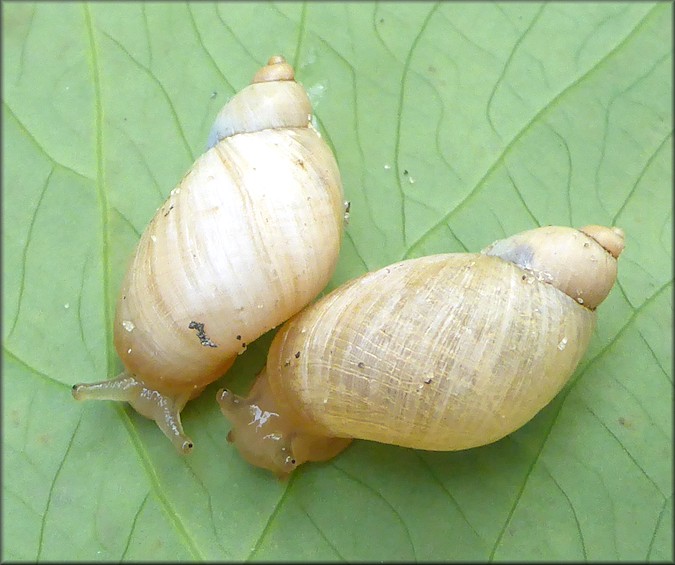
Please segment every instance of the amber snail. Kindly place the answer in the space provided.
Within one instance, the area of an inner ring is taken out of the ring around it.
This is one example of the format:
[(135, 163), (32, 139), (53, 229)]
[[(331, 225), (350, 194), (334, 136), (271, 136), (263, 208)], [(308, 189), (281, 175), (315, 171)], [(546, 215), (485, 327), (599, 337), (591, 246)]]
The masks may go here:
[(428, 450), (460, 450), (492, 443), (521, 427), (550, 402), (571, 376), (589, 344), (595, 324), (597, 306), (606, 298), (617, 277), (617, 260), (625, 244), (621, 229), (587, 225), (579, 230), (566, 227), (541, 227), (495, 242), (480, 253), (442, 254), (403, 261), (364, 275), (341, 286), (287, 321), (274, 337), (265, 366), (246, 399), (221, 388), (216, 395), (222, 412), (233, 425), (228, 437), (248, 462), (270, 470), (284, 477), (303, 462), (330, 459), (356, 438)]
[(311, 124), (312, 108), (305, 89), (295, 81), (293, 67), (277, 55), (255, 74), (252, 83), (234, 96), (219, 113), (211, 131), (208, 150), (199, 157), (150, 222), (141, 237), (120, 289), (114, 324), (114, 346), (126, 369), (116, 378), (92, 384), (73, 385), (74, 398), (128, 401), (140, 414), (154, 420), (179, 451), (188, 452), (194, 444), (184, 432), (179, 415), (187, 401), (199, 395), (205, 387), (225, 373), (248, 344), (304, 307), (326, 286), (337, 262), (343, 227), (344, 205), (340, 175), (332, 151)]

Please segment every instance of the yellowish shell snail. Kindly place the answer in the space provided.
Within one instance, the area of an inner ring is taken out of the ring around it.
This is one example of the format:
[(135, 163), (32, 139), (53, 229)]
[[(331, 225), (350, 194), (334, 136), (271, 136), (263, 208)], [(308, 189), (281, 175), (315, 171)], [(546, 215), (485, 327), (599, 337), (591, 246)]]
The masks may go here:
[(588, 346), (595, 324), (596, 308), (610, 292), (617, 276), (617, 259), (624, 247), (624, 234), (619, 228), (588, 226), (579, 230), (565, 227), (541, 227), (495, 242), (480, 253), (435, 255), (403, 261), (366, 274), (339, 287), (286, 322), (273, 339), (266, 364), (246, 399), (221, 389), (216, 397), (232, 428), (228, 437), (248, 462), (284, 476), (304, 462), (331, 459), (356, 438), (429, 450), (460, 450), (494, 442), (524, 425), (552, 400), (573, 373)]
[(253, 82), (233, 97), (218, 114), (209, 138), (210, 148), (199, 157), (150, 222), (140, 239), (120, 290), (114, 324), (114, 344), (126, 369), (116, 378), (96, 383), (73, 385), (75, 399), (103, 399), (127, 401), (141, 414), (154, 420), (179, 451), (188, 452), (193, 444), (182, 428), (180, 413), (186, 403), (225, 372), (248, 344), (304, 307), (326, 286), (336, 264), (342, 237), (344, 206), (339, 170), (329, 147), (310, 123), (312, 110), (305, 88), (295, 82), (293, 68), (281, 57), (276, 56), (254, 76)]

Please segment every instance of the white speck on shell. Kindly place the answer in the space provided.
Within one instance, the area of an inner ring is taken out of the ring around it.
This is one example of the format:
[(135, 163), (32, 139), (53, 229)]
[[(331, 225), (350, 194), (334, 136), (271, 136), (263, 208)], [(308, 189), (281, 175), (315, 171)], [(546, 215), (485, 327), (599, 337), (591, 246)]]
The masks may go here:
[(127, 351), (128, 354), (130, 354), (132, 350), (130, 347)]
[(125, 320), (121, 322), (125, 330), (129, 332), (133, 331), (135, 329), (135, 325), (132, 321), (128, 320)]
[(537, 279), (540, 281), (549, 283), (552, 282), (554, 278), (552, 274), (548, 272), (544, 271), (541, 271), (536, 273)]
[(153, 242), (156, 242), (157, 241), (157, 237), (155, 235), (151, 235), (150, 237)]
[(565, 349), (568, 342), (568, 340), (566, 337), (562, 337), (564, 338), (559, 342), (558, 346), (557, 346), (560, 351), (562, 351)]
[(408, 180), (410, 184), (414, 184), (415, 183), (415, 179), (411, 176), (410, 177), (409, 175)]
[(70, 305), (69, 303), (65, 303), (64, 306), (65, 309), (67, 309), (71, 306)]

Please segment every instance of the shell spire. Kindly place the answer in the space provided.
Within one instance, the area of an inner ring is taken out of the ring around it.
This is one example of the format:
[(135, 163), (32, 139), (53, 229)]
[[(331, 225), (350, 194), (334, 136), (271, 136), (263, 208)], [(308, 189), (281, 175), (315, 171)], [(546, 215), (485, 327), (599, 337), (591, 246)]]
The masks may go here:
[(267, 65), (258, 70), (254, 76), (251, 84), (273, 81), (294, 81), (294, 68), (285, 60), (283, 56), (276, 55), (271, 57), (268, 61)]
[(275, 56), (221, 110), (212, 129), (208, 149), (198, 157), (144, 229), (120, 287), (113, 326), (115, 349), (125, 368), (117, 377), (96, 383), (77, 383), (71, 392), (76, 399), (127, 401), (142, 415), (154, 420), (180, 453), (189, 453), (194, 443), (183, 431), (180, 415), (186, 403), (225, 373), (251, 342), (291, 317), (315, 298), (328, 283), (338, 259), (344, 225), (344, 195), (338, 166), (330, 147), (310, 124), (311, 105), (303, 87), (294, 80), (293, 68), (281, 56)]
[(575, 371), (593, 336), (597, 315), (595, 308), (609, 292), (616, 277), (616, 262), (623, 248), (622, 230), (589, 225), (581, 230), (565, 227), (541, 227), (496, 242), (481, 253), (447, 253), (405, 260), (362, 275), (339, 287), (293, 316), (280, 328), (270, 346), (266, 364), (246, 399), (221, 389), (216, 397), (223, 414), (232, 424), (228, 439), (248, 462), (271, 470), (283, 478), (304, 462), (329, 460), (349, 445), (350, 437), (420, 449), (445, 451), (467, 449), (495, 442), (527, 423), (557, 395)]
[(483, 254), (499, 257), (516, 265), (541, 281), (551, 284), (587, 308), (594, 309), (606, 298), (615, 282), (617, 274), (617, 259), (624, 248), (624, 233), (620, 228), (591, 225), (580, 229), (552, 226), (538, 228), (520, 233), (508, 238), (495, 242), (482, 251)]
[(294, 80), (294, 69), (283, 57), (278, 55), (270, 58), (267, 65), (261, 68), (254, 76), (251, 84), (235, 95), (221, 110), (215, 120), (208, 138), (208, 148), (212, 148), (224, 138), (241, 133), (250, 133), (268, 129), (291, 128), (307, 128), (310, 124), (312, 112), (311, 104), (304, 88)]
[(617, 260), (625, 246), (625, 235), (623, 229), (616, 227), (608, 228), (603, 226), (593, 225), (588, 225), (579, 230), (595, 240)]

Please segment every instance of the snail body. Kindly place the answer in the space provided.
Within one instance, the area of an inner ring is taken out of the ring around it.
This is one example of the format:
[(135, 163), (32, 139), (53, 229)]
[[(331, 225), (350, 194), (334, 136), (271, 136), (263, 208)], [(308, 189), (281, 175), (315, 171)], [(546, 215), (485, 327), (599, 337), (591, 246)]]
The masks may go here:
[(555, 227), (538, 228), (497, 242), (479, 253), (436, 255), (403, 261), (364, 275), (338, 288), (285, 323), (273, 340), (266, 365), (246, 399), (223, 389), (217, 394), (222, 413), (233, 422), (230, 437), (246, 460), (283, 476), (303, 462), (328, 459), (346, 447), (352, 437), (429, 450), (461, 450), (494, 442), (524, 425), (555, 396), (571, 376), (589, 344), (595, 324), (595, 308), (609, 294), (616, 277), (617, 258), (624, 246), (621, 230), (589, 226), (580, 230)]
[(142, 235), (119, 292), (114, 323), (114, 344), (126, 370), (115, 379), (72, 387), (76, 399), (107, 399), (128, 401), (142, 414), (153, 419), (179, 450), (187, 453), (193, 445), (182, 429), (180, 413), (186, 402), (223, 374), (252, 341), (298, 312), (326, 286), (337, 262), (343, 227), (344, 204), (339, 170), (331, 150), (311, 124), (312, 108), (304, 88), (295, 81), (292, 67), (281, 57), (274, 57), (254, 76), (253, 83), (234, 96), (218, 114), (209, 137), (209, 148), (199, 157), (153, 218)]

